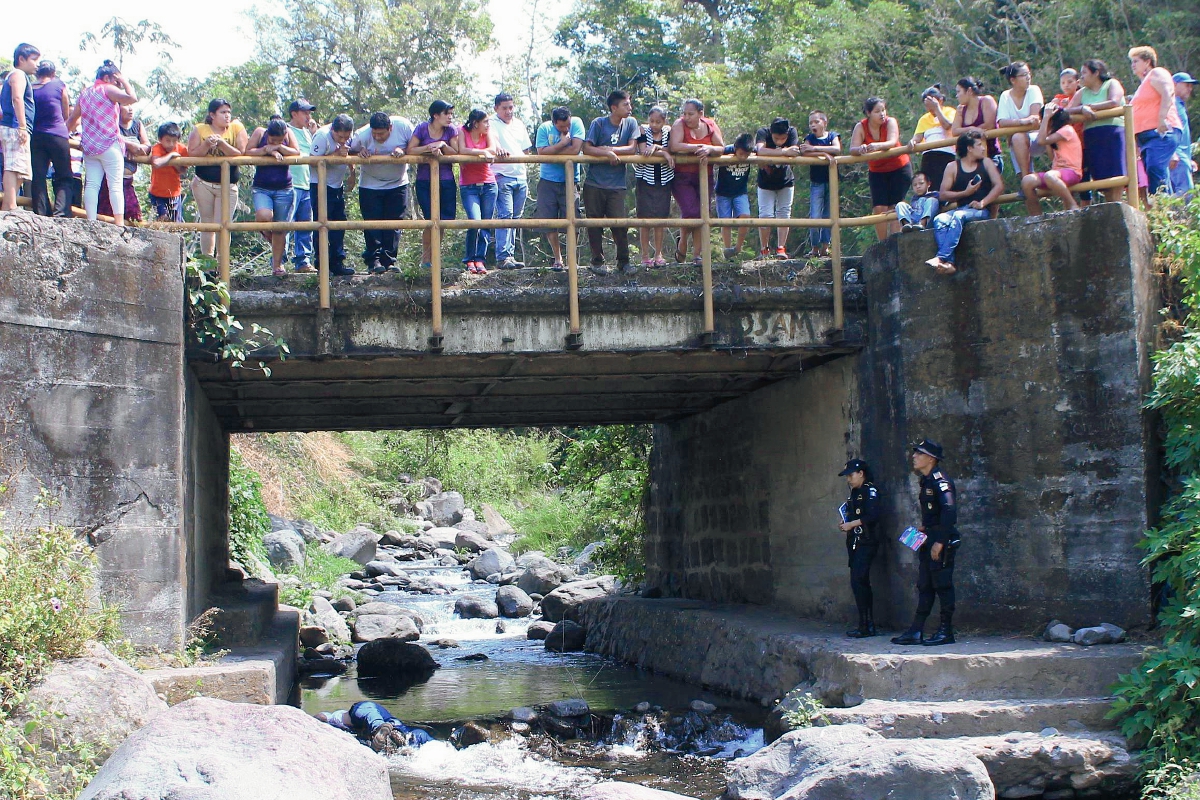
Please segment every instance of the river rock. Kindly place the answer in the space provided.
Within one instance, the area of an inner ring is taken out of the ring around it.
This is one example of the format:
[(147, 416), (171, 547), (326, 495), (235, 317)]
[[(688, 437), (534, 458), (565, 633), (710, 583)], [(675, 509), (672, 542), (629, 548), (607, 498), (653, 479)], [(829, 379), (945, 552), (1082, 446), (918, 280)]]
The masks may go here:
[(268, 513), (272, 531), (287, 530), (292, 530), (299, 534), (307, 544), (318, 543), (322, 541), (322, 533), (315, 524), (307, 520), (289, 520)]
[(711, 714), (717, 710), (717, 706), (699, 699), (695, 699), (690, 704), (690, 709), (701, 714)]
[(420, 633), (412, 620), (405, 616), (393, 615), (368, 615), (357, 616), (353, 624), (353, 642), (370, 642), (378, 639), (393, 638), (407, 642), (416, 640), (420, 638)]
[(334, 609), (341, 613), (351, 612), (355, 610), (356, 606), (355, 600), (349, 596), (344, 596), (332, 600), (331, 603)]
[(377, 551), (378, 534), (362, 529), (357, 529), (337, 537), (332, 541), (324, 545), (324, 549), (330, 554), (349, 559), (361, 565), (365, 565), (375, 559)]
[(464, 619), (494, 619), (500, 615), (496, 602), (487, 598), (468, 595), (463, 595), (456, 600), (454, 606), (454, 612)]
[(422, 488), (422, 493), (424, 497), (430, 497), (434, 495), (439, 494), (443, 491), (443, 484), (438, 478), (431, 476), (427, 476), (421, 480)]
[(267, 533), (262, 540), (267, 552), (268, 560), (273, 568), (289, 571), (295, 571), (303, 567), (305, 560), (305, 553), (306, 545), (302, 536), (294, 530), (280, 530)]
[(633, 783), (622, 781), (609, 781), (595, 784), (583, 790), (578, 797), (582, 800), (695, 800), (689, 796), (656, 789)]
[(424, 501), (429, 511), (428, 518), (440, 526), (451, 526), (462, 519), (462, 513), (465, 508), (465, 502), (460, 492), (449, 491), (432, 495)]
[(568, 620), (563, 620), (556, 624), (546, 638), (544, 645), (545, 649), (560, 652), (570, 652), (583, 650), (586, 634), (583, 628), (575, 622)]
[(546, 639), (555, 627), (555, 623), (543, 621), (538, 621), (530, 624), (527, 629), (527, 639), (532, 640), (542, 640)]
[(416, 611), (389, 602), (373, 601), (359, 606), (349, 614), (348, 618), (353, 619), (359, 616), (370, 615), (401, 616), (406, 617), (413, 621), (418, 631), (423, 632), (425, 623), (423, 617)]
[(350, 631), (345, 621), (333, 607), (329, 601), (319, 596), (314, 596), (310, 607), (309, 612), (316, 625), (323, 627), (331, 641), (340, 642), (350, 641)]
[(523, 571), (517, 581), (517, 585), (528, 594), (538, 593), (544, 595), (571, 581), (576, 577), (573, 570), (544, 557), (540, 557), (527, 562)]
[(426, 649), (419, 645), (402, 641), (398, 639), (378, 639), (363, 645), (358, 652), (356, 658), (359, 676), (399, 679), (427, 679), (439, 666)]
[(836, 725), (793, 730), (758, 752), (733, 762), (727, 782), (726, 795), (731, 800), (770, 800), (783, 797), (810, 800), (844, 800), (848, 798), (887, 798), (891, 800), (927, 800), (931, 798), (955, 798), (959, 800), (992, 800), (997, 795), (983, 763), (968, 750), (952, 740), (886, 739), (862, 725)]
[(467, 722), (458, 730), (457, 743), (460, 748), (464, 748), (489, 741), (491, 734), (488, 729), (474, 722)]
[(530, 723), (536, 720), (538, 716), (537, 711), (530, 707), (518, 707), (513, 709), (509, 712), (509, 716), (513, 721), (523, 723)]
[(507, 551), (497, 547), (492, 547), (483, 552), (468, 564), (468, 568), (474, 577), (484, 579), (493, 574), (497, 575), (497, 581), (502, 573), (507, 571), (514, 565), (514, 559)]
[(496, 604), (501, 615), (510, 618), (521, 618), (529, 616), (533, 608), (533, 600), (517, 586), (508, 585), (499, 587), (496, 594)]
[(465, 550), (472, 553), (478, 553), (484, 551), (493, 546), (492, 542), (479, 533), (467, 530), (460, 530), (455, 538), (455, 545), (456, 549)]
[(524, 552), (515, 558), (515, 564), (517, 568), (523, 569), (534, 562), (538, 559), (545, 558), (544, 552), (539, 550), (533, 550)]
[(81, 800), (129, 800), (133, 798), (203, 798), (207, 800), (242, 800), (246, 798), (288, 798), (292, 800), (392, 800), (386, 760), (347, 735), (293, 707), (240, 704), (200, 696), (177, 705), (159, 715), (120, 746), (80, 796)]
[(1072, 637), (1074, 643), (1085, 646), (1116, 643), (1124, 641), (1126, 632), (1118, 626), (1106, 623), (1099, 626), (1082, 628), (1075, 631)]
[(548, 621), (556, 622), (566, 619), (578, 621), (577, 607), (586, 600), (604, 596), (614, 591), (616, 585), (614, 576), (601, 576), (596, 578), (564, 584), (545, 595), (541, 602), (542, 616)]
[(589, 715), (591, 713), (589, 704), (583, 698), (569, 698), (551, 702), (545, 706), (545, 711), (555, 716), (566, 718), (581, 717)]
[(336, 659), (328, 657), (319, 657), (315, 658), (299, 660), (297, 667), (298, 673), (303, 676), (320, 675), (334, 676), (343, 674), (347, 669), (346, 665)]
[(323, 644), (329, 643), (329, 638), (325, 628), (318, 626), (301, 626), (299, 630), (299, 642), (306, 647), (317, 647)]
[[(475, 533), (487, 540), (491, 539), (490, 533), (486, 523), (481, 521), (475, 520), (473, 514), (469, 520), (466, 516), (459, 522), (455, 523), (453, 527), (459, 530), (471, 532)], [(471, 509), (466, 509), (465, 514), (472, 514)]]
[(1056, 620), (1048, 624), (1043, 637), (1045, 641), (1064, 643), (1071, 643), (1074, 631), (1067, 625)]
[(1036, 797), (1051, 787), (1078, 790), (1101, 790), (1104, 796), (1117, 797), (1136, 796), (1137, 761), (1126, 751), (1123, 738), (1113, 733), (1101, 734), (1083, 732), (1077, 735), (1044, 735), (1028, 732), (1001, 736), (969, 737), (961, 740), (986, 767), (998, 796), (1003, 798)]
[(396, 577), (408, 577), (406, 571), (400, 567), (398, 563), (390, 561), (374, 560), (364, 565), (365, 574), (370, 578), (383, 576)]
[(441, 526), (432, 528), (419, 537), (423, 541), (432, 544), (435, 551), (440, 549), (452, 551), (455, 549), (457, 536), (462, 532), (457, 529), (452, 527)]
[(492, 539), (498, 539), (515, 535), (516, 531), (500, 513), (495, 508), (490, 505), (485, 503), (481, 507), (485, 524), (487, 525), (489, 534)]
[[(10, 720), (19, 730), (29, 719), (36, 719), (38, 724), (27, 736), (37, 751), (32, 758), (45, 764), (54, 776), (62, 766), (78, 766), (77, 755), (80, 749), (90, 750), (96, 763), (103, 763), (124, 739), (167, 710), (167, 703), (158, 696), (149, 680), (119, 659), (99, 643), (88, 643), (82, 657), (57, 661), (32, 689)], [(62, 743), (76, 747), (61, 747)]]
[(596, 565), (592, 560), (596, 552), (604, 544), (603, 540), (590, 543), (584, 547), (578, 556), (574, 559), (573, 563), (577, 572), (581, 575), (587, 574), (593, 571)]

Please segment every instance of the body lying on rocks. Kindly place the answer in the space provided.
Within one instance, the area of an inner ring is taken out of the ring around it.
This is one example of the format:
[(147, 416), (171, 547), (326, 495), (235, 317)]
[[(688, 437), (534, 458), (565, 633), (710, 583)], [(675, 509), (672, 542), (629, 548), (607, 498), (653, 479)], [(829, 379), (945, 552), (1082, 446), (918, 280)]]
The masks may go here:
[(381, 705), (372, 701), (360, 701), (352, 705), (350, 709), (331, 712), (320, 712), (315, 715), (317, 719), (354, 736), (377, 752), (389, 752), (406, 746), (418, 747), (432, 740), (432, 736), (423, 729), (406, 725)]

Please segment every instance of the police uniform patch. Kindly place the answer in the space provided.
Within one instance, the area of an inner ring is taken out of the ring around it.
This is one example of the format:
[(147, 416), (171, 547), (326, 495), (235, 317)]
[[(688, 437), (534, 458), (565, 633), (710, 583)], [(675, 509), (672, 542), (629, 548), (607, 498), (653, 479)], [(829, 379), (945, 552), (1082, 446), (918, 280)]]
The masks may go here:
[(946, 481), (940, 481), (938, 485), (939, 491), (946, 492), (950, 490), (950, 484)]

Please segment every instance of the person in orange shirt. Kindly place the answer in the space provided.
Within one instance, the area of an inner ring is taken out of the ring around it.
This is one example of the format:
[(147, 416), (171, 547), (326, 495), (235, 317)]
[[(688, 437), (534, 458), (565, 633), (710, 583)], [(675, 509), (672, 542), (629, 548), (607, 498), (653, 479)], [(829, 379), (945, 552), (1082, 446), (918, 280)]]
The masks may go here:
[(151, 160), (152, 170), (149, 191), (150, 202), (158, 221), (175, 222), (183, 222), (182, 203), (182, 175), (188, 168), (170, 163), (181, 156), (187, 156), (187, 149), (180, 141), (182, 135), (180, 127), (175, 122), (166, 122), (158, 127), (158, 142), (151, 148)]
[(1083, 164), (1083, 152), (1081, 139), (1070, 123), (1070, 114), (1052, 102), (1042, 108), (1042, 118), (1037, 140), (1053, 151), (1052, 169), (1048, 171), (1025, 175), (1022, 179), (1022, 186), (1027, 212), (1030, 216), (1041, 214), (1041, 207), (1037, 192), (1038, 188), (1045, 189), (1052, 195), (1061, 199), (1065, 209), (1072, 210), (1079, 207), (1069, 188), (1082, 180)]

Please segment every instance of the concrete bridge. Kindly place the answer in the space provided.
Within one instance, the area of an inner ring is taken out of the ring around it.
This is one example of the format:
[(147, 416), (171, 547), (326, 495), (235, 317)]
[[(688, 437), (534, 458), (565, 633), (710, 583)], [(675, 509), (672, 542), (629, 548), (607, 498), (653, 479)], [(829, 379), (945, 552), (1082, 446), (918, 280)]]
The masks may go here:
[[(242, 321), (263, 323), (288, 340), (294, 356), (267, 377), (185, 352), (180, 242), (171, 234), (12, 214), (0, 216), (0, 376), (6, 388), (1, 435), (10, 511), (6, 525), (46, 520), (34, 501), (42, 485), (60, 498), (54, 519), (86, 533), (97, 546), (104, 595), (121, 605), (130, 634), (141, 644), (175, 645), (191, 617), (226, 592), (228, 436), (234, 432), (655, 422), (647, 581), (669, 596), (767, 604), (808, 619), (848, 619), (850, 606), (841, 538), (832, 522), (846, 489), (835, 473), (849, 455), (863, 455), (875, 465), (887, 502), (886, 530), (897, 533), (914, 515), (906, 443), (923, 435), (942, 440), (962, 497), (961, 619), (970, 626), (1025, 630), (1051, 617), (1135, 624), (1149, 620), (1149, 588), (1135, 545), (1156, 507), (1156, 452), (1142, 401), (1158, 298), (1149, 270), (1151, 250), (1143, 216), (1123, 205), (1105, 204), (1080, 212), (968, 225), (956, 277), (940, 280), (922, 263), (934, 253), (931, 234), (904, 235), (870, 249), (860, 265), (867, 282), (846, 287), (845, 327), (832, 333), (833, 299), (823, 276), (714, 268), (715, 336), (703, 337), (700, 294), (686, 280), (587, 278), (579, 292), (581, 338), (569, 338), (567, 293), (555, 276), (494, 274), (478, 284), (453, 277), (443, 299), (442, 352), (429, 352), (429, 293), (388, 278), (332, 285), (330, 310), (310, 291), (265, 278), (236, 288), (232, 305)], [(912, 612), (915, 558), (895, 543), (878, 563), (879, 606), (899, 625)]]

